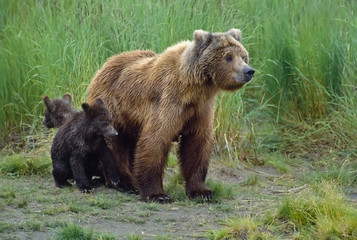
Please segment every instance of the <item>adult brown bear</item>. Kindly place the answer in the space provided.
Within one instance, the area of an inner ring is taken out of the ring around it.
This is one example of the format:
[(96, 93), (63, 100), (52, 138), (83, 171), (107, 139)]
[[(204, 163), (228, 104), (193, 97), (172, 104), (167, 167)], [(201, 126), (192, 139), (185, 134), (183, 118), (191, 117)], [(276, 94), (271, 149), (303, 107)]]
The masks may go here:
[(171, 200), (163, 191), (163, 176), (172, 140), (179, 136), (179, 158), (182, 172), (185, 182), (186, 195), (190, 198), (201, 197), (208, 199), (212, 198), (213, 193), (205, 184), (205, 180), (208, 169), (213, 141), (213, 121), (215, 105), (215, 97), (220, 90), (234, 90), (238, 89), (251, 80), (255, 70), (248, 66), (248, 53), (241, 43), (241, 32), (237, 29), (232, 29), (225, 33), (211, 33), (200, 30), (194, 31), (194, 41), (187, 41), (181, 42), (168, 48), (161, 54), (157, 54), (151, 51), (138, 51), (127, 52), (111, 57), (95, 75), (88, 89), (88, 102), (93, 103), (97, 98), (101, 98), (106, 105), (113, 118), (113, 124), (120, 134), (107, 142), (113, 153), (120, 171), (121, 182), (120, 186), (127, 190), (138, 189), (143, 199), (162, 202)]

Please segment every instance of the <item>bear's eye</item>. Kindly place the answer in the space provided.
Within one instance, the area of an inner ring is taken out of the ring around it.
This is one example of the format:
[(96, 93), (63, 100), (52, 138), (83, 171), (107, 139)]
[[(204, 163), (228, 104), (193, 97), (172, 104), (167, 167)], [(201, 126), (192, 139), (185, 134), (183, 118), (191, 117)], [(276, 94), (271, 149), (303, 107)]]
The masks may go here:
[(227, 55), (226, 57), (226, 61), (229, 62), (230, 62), (234, 59), (233, 58), (231, 55)]
[(108, 122), (104, 121), (103, 123), (102, 121), (102, 126), (108, 126), (110, 124)]
[(247, 56), (243, 56), (242, 59), (244, 62), (248, 64), (248, 57)]

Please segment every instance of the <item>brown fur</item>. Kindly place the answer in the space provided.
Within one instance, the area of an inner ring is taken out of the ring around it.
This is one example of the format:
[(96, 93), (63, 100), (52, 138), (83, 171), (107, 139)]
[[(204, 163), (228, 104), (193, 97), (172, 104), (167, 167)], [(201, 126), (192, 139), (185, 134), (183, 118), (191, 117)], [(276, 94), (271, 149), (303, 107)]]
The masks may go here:
[(70, 185), (66, 180), (74, 178), (79, 189), (85, 192), (92, 192), (91, 180), (97, 169), (100, 160), (106, 168), (107, 178), (113, 188), (119, 183), (119, 175), (112, 153), (108, 148), (104, 139), (116, 136), (118, 132), (109, 124), (113, 121), (108, 111), (101, 100), (97, 99), (94, 104), (90, 105), (86, 103), (81, 104), (84, 111), (75, 112), (71, 118), (61, 125), (54, 139), (51, 149), (51, 154), (53, 170), (52, 173), (57, 187), (62, 187)]
[(43, 96), (43, 101), (46, 107), (44, 114), (44, 117), (42, 122), (45, 127), (50, 128), (57, 128), (64, 124), (65, 120), (66, 121), (73, 116), (76, 112), (72, 107), (71, 104), (71, 95), (69, 94), (64, 94), (62, 98), (55, 99), (51, 100), (48, 96)]
[(91, 83), (88, 90), (88, 100), (91, 104), (97, 97), (103, 100), (114, 120), (114, 126), (119, 132), (119, 136), (108, 142), (116, 159), (120, 171), (122, 183), (129, 189), (136, 187), (144, 199), (163, 200), (168, 199), (164, 193), (162, 182), (168, 154), (173, 139), (181, 134), (179, 156), (183, 175), (186, 183), (186, 193), (189, 198), (200, 196), (207, 198), (212, 197), (212, 192), (205, 184), (205, 180), (208, 169), (211, 150), (213, 145), (213, 124), (215, 97), (220, 90), (235, 90), (240, 88), (251, 79), (255, 71), (248, 66), (248, 53), (240, 43), (241, 37), (240, 31), (235, 28), (225, 33), (210, 33), (200, 30), (194, 31), (194, 41), (184, 41), (168, 48), (161, 54), (156, 54), (151, 51), (136, 51), (128, 52), (111, 57), (96, 74)]

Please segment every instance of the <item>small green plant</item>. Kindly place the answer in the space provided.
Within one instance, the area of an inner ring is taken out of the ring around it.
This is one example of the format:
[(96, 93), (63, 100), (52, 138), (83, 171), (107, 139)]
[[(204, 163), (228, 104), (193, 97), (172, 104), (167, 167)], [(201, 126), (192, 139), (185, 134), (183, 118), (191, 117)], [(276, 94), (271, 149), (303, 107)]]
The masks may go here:
[(102, 209), (108, 209), (113, 207), (114, 205), (114, 204), (111, 199), (108, 199), (101, 195), (97, 195), (99, 196), (94, 196), (89, 199), (89, 204), (90, 206), (94, 206), (98, 207)]
[(56, 234), (56, 239), (59, 240), (85, 240), (92, 239), (93, 235), (93, 233), (92, 231), (86, 232), (81, 226), (74, 224), (69, 224), (66, 226), (61, 228)]
[(291, 167), (289, 165), (289, 159), (279, 154), (272, 154), (274, 155), (269, 155), (269, 158), (268, 156), (266, 162), (269, 166), (270, 165), (276, 169), (280, 172), (282, 173), (286, 173), (291, 171)]
[(15, 154), (8, 156), (2, 157), (0, 161), (0, 173), (11, 175), (30, 175), (34, 174), (39, 175), (43, 175), (41, 176), (48, 175), (50, 172), (51, 162), (50, 158), (46, 155), (39, 156), (35, 156), (27, 155), (23, 153)]
[(313, 237), (318, 237), (322, 239), (331, 239), (348, 237), (349, 238), (357, 238), (357, 210), (346, 202), (336, 183), (331, 181), (323, 181), (315, 184), (313, 187), (302, 193), (297, 197), (288, 197), (284, 200), (277, 213), (277, 218), (291, 222), (300, 229), (308, 228), (313, 229)]
[(56, 215), (60, 213), (63, 213), (69, 211), (69, 207), (64, 205), (59, 205), (61, 206), (51, 204), (50, 206), (43, 210), (43, 213), (47, 215)]
[(260, 240), (271, 239), (271, 234), (267, 231), (260, 230), (259, 227), (262, 229), (263, 224), (256, 219), (248, 217), (238, 217), (240, 218), (230, 219), (226, 220), (224, 224), (226, 227), (222, 229), (217, 231), (213, 231), (209, 233), (208, 238), (216, 240), (223, 239), (243, 239)]
[(65, 225), (59, 230), (56, 232), (55, 239), (58, 240), (112, 240), (116, 239), (115, 237), (107, 234), (99, 234), (92, 231), (94, 230), (86, 230), (81, 227), (81, 226), (71, 223)]
[(132, 235), (129, 235), (127, 239), (130, 240), (141, 240), (143, 239), (139, 236), (134, 234), (130, 234)]
[(10, 231), (14, 231), (16, 229), (16, 225), (12, 223), (4, 222), (0, 222), (0, 233), (8, 232)]
[(24, 198), (20, 200), (19, 200), (17, 204), (18, 207), (21, 208), (26, 208), (28, 205), (29, 204), (28, 199)]
[(241, 184), (244, 186), (254, 186), (259, 185), (260, 182), (258, 177), (257, 174), (250, 174), (246, 180)]
[(332, 166), (328, 165), (323, 169), (317, 169), (312, 174), (310, 173), (307, 177), (306, 175), (307, 180), (311, 181), (320, 182), (318, 181), (328, 180), (337, 182), (340, 184), (349, 185), (356, 184), (357, 182), (357, 173), (356, 166), (344, 164), (341, 166), (332, 165)]
[(159, 211), (160, 210), (162, 206), (158, 203), (153, 202), (149, 203), (146, 203), (140, 204), (140, 209), (145, 210), (155, 211)]
[(178, 164), (177, 156), (171, 152), (170, 152), (168, 157), (168, 161), (167, 164), (168, 168), (176, 168)]
[(183, 201), (188, 199), (185, 193), (184, 184), (184, 180), (181, 174), (179, 173), (177, 173), (170, 177), (168, 181), (164, 183), (165, 187), (164, 187), (168, 195), (175, 201)]
[(232, 199), (234, 195), (234, 187), (225, 183), (217, 181), (214, 181), (210, 179), (208, 179), (206, 183), (209, 188), (214, 192), (214, 196), (213, 201), (217, 202), (221, 202), (224, 199)]
[(330, 181), (323, 181), (316, 183), (312, 186), (296, 194), (287, 196), (279, 205), (276, 212), (267, 212), (262, 216), (229, 218), (223, 223), (226, 227), (212, 232), (207, 236), (211, 239), (275, 239), (275, 237), (285, 235), (291, 236), (295, 239), (353, 239), (357, 238), (357, 209), (346, 201), (336, 182)]
[(30, 231), (40, 231), (42, 228), (43, 224), (41, 222), (35, 221), (26, 221), (25, 224), (25, 228), (29, 230)]
[(16, 198), (16, 194), (15, 189), (11, 186), (7, 186), (5, 187), (1, 187), (0, 190), (0, 198), (5, 199), (7, 199)]

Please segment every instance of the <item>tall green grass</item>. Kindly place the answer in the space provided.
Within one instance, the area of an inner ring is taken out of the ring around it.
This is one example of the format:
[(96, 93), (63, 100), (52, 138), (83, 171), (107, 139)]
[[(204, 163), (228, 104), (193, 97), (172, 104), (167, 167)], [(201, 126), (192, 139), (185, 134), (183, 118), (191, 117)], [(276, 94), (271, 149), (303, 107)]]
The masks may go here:
[(41, 129), (41, 116), (43, 112), (42, 96), (58, 97), (67, 92), (71, 93), (77, 106), (86, 99), (86, 89), (93, 75), (109, 57), (120, 52), (138, 49), (151, 49), (158, 52), (179, 41), (192, 38), (194, 29), (203, 29), (214, 32), (227, 30), (233, 27), (242, 28), (244, 44), (251, 56), (250, 63), (257, 71), (254, 81), (242, 90), (232, 94), (222, 94), (217, 101), (215, 125), (217, 145), (216, 150), (231, 148), (253, 155), (265, 150), (273, 151), (280, 150), (288, 152), (292, 149), (307, 151), (305, 145), (317, 147), (323, 145), (341, 151), (348, 151), (356, 155), (357, 117), (356, 81), (357, 43), (357, 20), (356, 15), (357, 3), (353, 1), (319, 0), (315, 1), (301, 0), (285, 1), (281, 0), (203, 1), (182, 0), (178, 1), (104, 1), (95, 0), (73, 1), (26, 0), (22, 1), (3, 0), (0, 4), (0, 104), (0, 123), (1, 147), (21, 136), (30, 135)]

